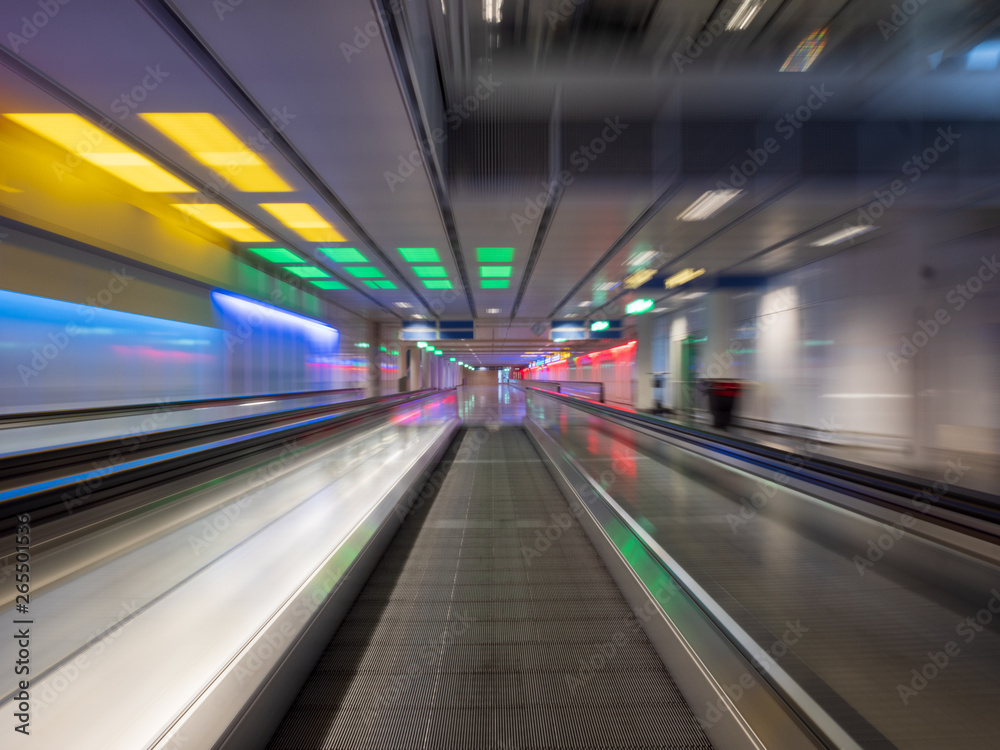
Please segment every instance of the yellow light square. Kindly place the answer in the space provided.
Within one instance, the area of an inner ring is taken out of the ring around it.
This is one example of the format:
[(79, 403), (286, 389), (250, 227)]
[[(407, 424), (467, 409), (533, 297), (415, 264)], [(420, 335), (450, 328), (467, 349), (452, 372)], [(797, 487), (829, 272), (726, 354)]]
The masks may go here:
[(285, 225), (295, 231), (307, 241), (316, 242), (346, 242), (345, 238), (311, 206), (305, 203), (261, 203), (262, 207)]
[(287, 192), (293, 189), (266, 164), (260, 156), (252, 151), (214, 115), (207, 113), (142, 113), (140, 117), (187, 151), (200, 162), (212, 168), (230, 181), (236, 189), (246, 192)]
[(78, 115), (70, 113), (20, 113), (5, 115), (10, 119), (124, 181), (146, 192), (181, 193), (195, 192), (194, 188), (188, 185), (152, 161)]
[(172, 204), (174, 207), (231, 238), (240, 242), (270, 242), (271, 239), (221, 205), (215, 204)]

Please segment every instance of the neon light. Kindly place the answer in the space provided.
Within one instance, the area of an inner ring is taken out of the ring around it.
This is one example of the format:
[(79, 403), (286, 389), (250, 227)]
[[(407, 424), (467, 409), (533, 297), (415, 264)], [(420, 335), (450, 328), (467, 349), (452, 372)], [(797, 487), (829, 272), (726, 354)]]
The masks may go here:
[(637, 299), (627, 305), (626, 309), (626, 313), (630, 315), (635, 315), (644, 313), (653, 308), (654, 305), (654, 301), (650, 299)]
[(258, 327), (264, 321), (304, 333), (316, 344), (335, 350), (339, 339), (339, 331), (333, 327), (314, 319), (244, 297), (226, 292), (214, 291), (210, 294), (214, 304), (224, 313), (253, 328), (256, 320)]

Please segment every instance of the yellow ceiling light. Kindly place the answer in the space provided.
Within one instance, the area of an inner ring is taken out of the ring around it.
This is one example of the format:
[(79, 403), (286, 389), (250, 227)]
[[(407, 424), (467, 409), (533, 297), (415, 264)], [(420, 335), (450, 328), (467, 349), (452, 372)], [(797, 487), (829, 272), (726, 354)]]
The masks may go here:
[(262, 207), (285, 225), (294, 230), (306, 240), (313, 242), (346, 242), (345, 238), (311, 206), (305, 203), (262, 203)]
[(223, 234), (239, 242), (272, 242), (271, 238), (260, 232), (247, 222), (220, 205), (216, 204), (176, 204), (172, 206), (211, 227)]
[(687, 268), (666, 279), (665, 284), (665, 288), (670, 289), (683, 285), (694, 279), (699, 277), (707, 272), (704, 268), (698, 269)]
[(78, 115), (70, 113), (25, 113), (21, 114), (6, 114), (8, 118), (143, 191), (167, 193), (186, 193), (195, 192), (194, 188), (188, 185), (138, 152), (132, 149)]
[(198, 161), (212, 168), (229, 180), (237, 190), (248, 192), (287, 192), (293, 189), (215, 116), (209, 113), (144, 113), (139, 116), (190, 153)]

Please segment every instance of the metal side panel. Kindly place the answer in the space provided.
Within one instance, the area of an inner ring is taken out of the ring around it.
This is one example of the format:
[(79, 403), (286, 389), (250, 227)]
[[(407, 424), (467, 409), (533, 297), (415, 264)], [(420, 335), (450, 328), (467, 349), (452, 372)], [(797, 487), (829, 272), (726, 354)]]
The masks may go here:
[(458, 419), (446, 422), (430, 448), (420, 455), (344, 541), (228, 665), (154, 746), (158, 750), (171, 750), (179, 746), (210, 747), (220, 750), (252, 750), (263, 747), (311, 670), (314, 663), (352, 605), (377, 562), (392, 539), (417, 492), (442, 457), (459, 429)]
[[(793, 710), (770, 687), (760, 669), (747, 659), (715, 624), (641, 539), (609, 506), (609, 497), (566, 457), (555, 441), (537, 424), (526, 417), (524, 427), (587, 534), (634, 611), (645, 613), (641, 619), (647, 634), (687, 701), (695, 708), (699, 723), (719, 750), (743, 750), (767, 748), (790, 750), (827, 747), (822, 740), (800, 721)], [(838, 747), (858, 747), (848, 740), (834, 743)], [(757, 663), (768, 667), (765, 656)]]

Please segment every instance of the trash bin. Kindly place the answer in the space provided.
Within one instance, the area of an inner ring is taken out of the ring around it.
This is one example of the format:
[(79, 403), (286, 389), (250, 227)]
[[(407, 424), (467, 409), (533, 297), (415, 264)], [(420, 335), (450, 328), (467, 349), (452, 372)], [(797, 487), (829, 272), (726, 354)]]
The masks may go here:
[(707, 382), (707, 387), (709, 410), (713, 418), (713, 426), (723, 429), (727, 428), (731, 422), (733, 409), (742, 389), (742, 385), (735, 381), (712, 380)]

